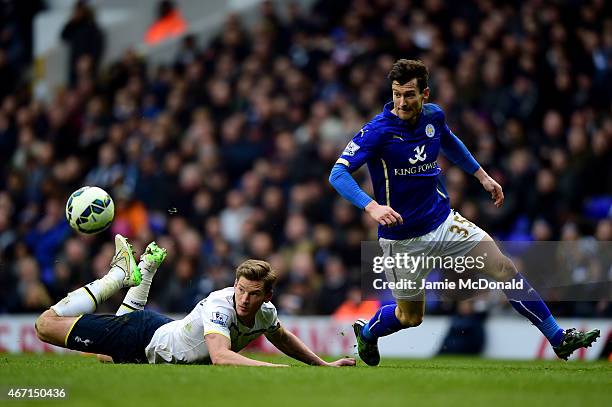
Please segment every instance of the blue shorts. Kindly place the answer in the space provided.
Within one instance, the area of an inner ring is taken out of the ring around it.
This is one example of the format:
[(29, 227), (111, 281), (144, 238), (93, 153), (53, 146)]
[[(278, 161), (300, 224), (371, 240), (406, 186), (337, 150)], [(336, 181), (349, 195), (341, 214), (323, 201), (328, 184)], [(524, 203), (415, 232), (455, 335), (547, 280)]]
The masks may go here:
[(66, 345), (69, 349), (111, 356), (115, 363), (149, 363), (144, 352), (156, 329), (174, 320), (170, 318), (150, 310), (143, 310), (129, 313), (121, 316), (88, 314), (82, 315), (76, 322), (67, 336)]

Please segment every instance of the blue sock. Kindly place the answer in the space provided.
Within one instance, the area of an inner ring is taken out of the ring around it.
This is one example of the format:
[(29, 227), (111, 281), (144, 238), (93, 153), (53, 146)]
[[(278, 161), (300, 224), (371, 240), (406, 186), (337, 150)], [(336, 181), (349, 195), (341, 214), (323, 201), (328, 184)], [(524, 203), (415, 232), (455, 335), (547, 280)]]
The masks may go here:
[(516, 311), (530, 320), (545, 336), (553, 346), (557, 346), (562, 342), (564, 331), (558, 324), (548, 308), (537, 292), (533, 289), (524, 277), (518, 273), (511, 281), (522, 282), (522, 289), (506, 289), (504, 291), (510, 303)]
[(402, 329), (402, 325), (395, 315), (396, 304), (390, 304), (382, 307), (377, 311), (370, 321), (366, 324), (362, 330), (362, 336), (366, 341), (374, 343), (380, 337), (389, 335)]

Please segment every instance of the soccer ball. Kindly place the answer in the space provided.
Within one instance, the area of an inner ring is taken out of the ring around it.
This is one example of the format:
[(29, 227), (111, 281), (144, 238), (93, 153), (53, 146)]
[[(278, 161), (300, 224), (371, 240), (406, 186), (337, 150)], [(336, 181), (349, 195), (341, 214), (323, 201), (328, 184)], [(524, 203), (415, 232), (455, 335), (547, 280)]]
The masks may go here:
[(66, 205), (66, 217), (71, 227), (78, 232), (85, 234), (95, 234), (100, 232), (109, 227), (114, 217), (114, 203), (109, 194), (99, 187), (88, 186), (84, 186), (71, 194)]

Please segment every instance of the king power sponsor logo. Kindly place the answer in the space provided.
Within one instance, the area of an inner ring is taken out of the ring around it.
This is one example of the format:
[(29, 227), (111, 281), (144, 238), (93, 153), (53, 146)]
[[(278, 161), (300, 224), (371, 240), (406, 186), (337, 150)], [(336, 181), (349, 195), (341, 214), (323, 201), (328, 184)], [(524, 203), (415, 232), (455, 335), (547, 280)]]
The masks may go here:
[(429, 171), (434, 170), (439, 166), (436, 160), (432, 162), (423, 164), (407, 168), (398, 168), (394, 169), (394, 175), (398, 176), (411, 175), (429, 172)]
[[(413, 166), (406, 168), (394, 168), (394, 175), (399, 176), (412, 175), (429, 172), (438, 168), (437, 160), (430, 162), (423, 163), (427, 158), (427, 154), (425, 151), (425, 145), (421, 145), (416, 147), (413, 149), (415, 153), (414, 156), (408, 159), (409, 163), (413, 165)], [(415, 165), (419, 163), (423, 164)]]
[(425, 161), (427, 157), (427, 155), (425, 152), (425, 145), (421, 145), (414, 148), (415, 154), (414, 158), (410, 158), (409, 161), (411, 164), (415, 164), (420, 161)]

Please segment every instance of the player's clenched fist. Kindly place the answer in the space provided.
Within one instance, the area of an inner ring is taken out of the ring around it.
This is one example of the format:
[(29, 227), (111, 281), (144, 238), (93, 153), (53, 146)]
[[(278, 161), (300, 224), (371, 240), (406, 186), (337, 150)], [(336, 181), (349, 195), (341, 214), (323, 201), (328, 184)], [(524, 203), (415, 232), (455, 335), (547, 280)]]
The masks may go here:
[(399, 224), (403, 224), (403, 220), (400, 214), (398, 213), (389, 206), (383, 205), (378, 204), (374, 199), (367, 206), (366, 204), (365, 210), (373, 219), (381, 225), (386, 226), (393, 226)]

